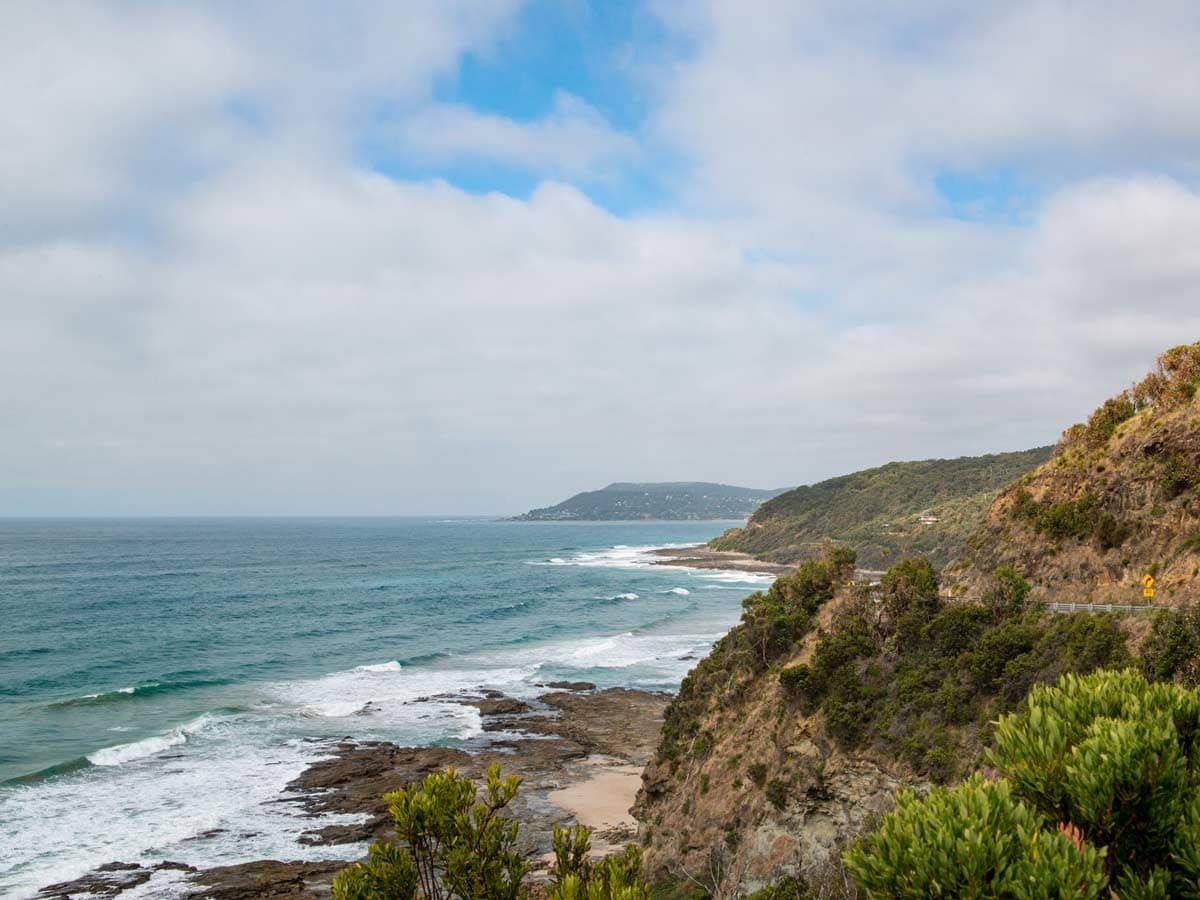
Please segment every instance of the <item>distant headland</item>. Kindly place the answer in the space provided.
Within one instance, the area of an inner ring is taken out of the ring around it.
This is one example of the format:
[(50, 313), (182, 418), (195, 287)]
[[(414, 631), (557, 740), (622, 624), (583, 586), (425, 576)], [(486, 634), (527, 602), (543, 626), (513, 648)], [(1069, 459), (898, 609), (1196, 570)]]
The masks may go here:
[(531, 510), (508, 521), (580, 521), (744, 519), (752, 515), (761, 503), (784, 492), (788, 488), (758, 489), (714, 483), (692, 482), (640, 483), (617, 482), (598, 490), (579, 493), (556, 505)]

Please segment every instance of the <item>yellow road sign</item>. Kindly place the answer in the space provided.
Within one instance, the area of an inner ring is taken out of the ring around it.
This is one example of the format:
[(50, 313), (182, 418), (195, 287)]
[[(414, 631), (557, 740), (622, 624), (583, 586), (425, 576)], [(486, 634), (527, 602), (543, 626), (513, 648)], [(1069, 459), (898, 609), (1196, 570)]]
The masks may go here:
[(1155, 581), (1154, 577), (1148, 573), (1142, 577), (1141, 582), (1144, 588), (1149, 589), (1153, 588)]
[(1155, 590), (1151, 587), (1146, 587), (1143, 591), (1143, 596), (1148, 599), (1152, 599), (1155, 594)]

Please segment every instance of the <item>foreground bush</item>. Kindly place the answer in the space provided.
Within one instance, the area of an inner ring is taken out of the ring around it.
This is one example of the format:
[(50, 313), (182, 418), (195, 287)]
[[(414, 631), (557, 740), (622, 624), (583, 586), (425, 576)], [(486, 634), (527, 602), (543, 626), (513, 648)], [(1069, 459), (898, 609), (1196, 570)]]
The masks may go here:
[(1200, 760), (1200, 693), (1172, 684), (1149, 684), (1139, 673), (1128, 670), (1062, 677), (1055, 687), (1034, 686), (1021, 710), (999, 721), (990, 760), (1004, 777), (994, 783), (977, 776), (953, 790), (936, 789), (925, 799), (906, 792), (878, 831), (860, 840), (846, 856), (847, 867), (872, 897), (1118, 897), (1122, 900), (1200, 896), (1200, 790), (1196, 768)]
[[(472, 781), (450, 769), (427, 776), (422, 783), (385, 795), (402, 845), (382, 841), (369, 847), (368, 859), (343, 870), (332, 883), (335, 900), (516, 900), (528, 896), (523, 882), (529, 866), (515, 848), (519, 824), (501, 816), (518, 792), (520, 780), (513, 776), (502, 779), (499, 764), (488, 768), (482, 799)], [(582, 826), (565, 829), (555, 826), (552, 838), (556, 863), (549, 891), (549, 900), (650, 900), (650, 890), (640, 878), (642, 857), (640, 848), (630, 844), (622, 854), (599, 860), (589, 859), (591, 830)]]
[(1047, 821), (1014, 798), (1007, 782), (990, 782), (977, 775), (955, 789), (936, 788), (925, 799), (906, 791), (897, 796), (897, 810), (887, 817), (879, 830), (856, 844), (846, 856), (847, 867), (870, 896), (905, 898), (1014, 898), (1019, 897), (1098, 898), (1106, 881), (1098, 852), (1092, 847), (1078, 848), (1069, 837), (1048, 827)]
[(650, 900), (650, 889), (641, 879), (642, 851), (637, 845), (629, 844), (623, 854), (596, 860), (589, 859), (591, 830), (581, 826), (565, 829), (555, 825), (553, 835), (553, 842), (555, 859), (554, 880), (549, 891), (549, 900)]
[(332, 885), (336, 900), (450, 900), (455, 897), (464, 900), (514, 900), (524, 896), (522, 882), (529, 868), (525, 860), (515, 849), (518, 824), (499, 815), (516, 795), (521, 781), (514, 776), (501, 778), (499, 765), (488, 768), (484, 797), (477, 800), (475, 782), (451, 769), (428, 775), (423, 782), (385, 796), (404, 847), (380, 842), (370, 848), (368, 861), (355, 864), (339, 874)]

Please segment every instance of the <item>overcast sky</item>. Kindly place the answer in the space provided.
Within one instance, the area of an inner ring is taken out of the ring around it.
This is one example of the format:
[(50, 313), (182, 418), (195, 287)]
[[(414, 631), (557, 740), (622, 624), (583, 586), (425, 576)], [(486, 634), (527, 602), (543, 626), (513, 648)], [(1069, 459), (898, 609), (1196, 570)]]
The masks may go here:
[(547, 0), (178, 3), (4, 1), (0, 22), (0, 514), (516, 513), (613, 480), (711, 480), (766, 487), (805, 483), (889, 460), (1012, 450), (1043, 444), (1149, 368), (1162, 348), (1200, 339), (1200, 5), (1193, 0), (1066, 2)]

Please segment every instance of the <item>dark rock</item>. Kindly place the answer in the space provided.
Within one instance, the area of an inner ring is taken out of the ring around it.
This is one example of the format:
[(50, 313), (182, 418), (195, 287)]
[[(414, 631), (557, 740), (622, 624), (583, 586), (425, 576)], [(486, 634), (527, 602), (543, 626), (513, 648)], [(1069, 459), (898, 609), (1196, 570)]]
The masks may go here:
[(189, 872), (197, 872), (195, 868), (180, 862), (165, 861), (156, 865), (147, 867), (136, 863), (114, 862), (104, 864), (81, 878), (44, 887), (38, 893), (38, 897), (47, 900), (69, 900), (80, 895), (88, 895), (102, 897), (115, 897), (127, 890), (141, 886), (150, 880), (156, 872), (169, 870)]
[(338, 845), (372, 841), (389, 823), (387, 817), (376, 817), (366, 822), (348, 825), (331, 825), (301, 834), (297, 842), (305, 846)]
[(271, 860), (262, 860), (236, 865), (208, 869), (191, 880), (202, 889), (191, 895), (209, 900), (258, 900), (262, 898), (302, 898), (329, 897), (332, 879), (347, 865), (347, 861), (301, 862), (282, 862)]
[(556, 681), (546, 683), (544, 686), (560, 690), (579, 692), (588, 691), (595, 691), (596, 685), (592, 683), (584, 681)]
[(518, 699), (502, 696), (480, 700), (474, 704), (483, 716), (514, 715), (528, 712), (532, 709), (528, 704)]

